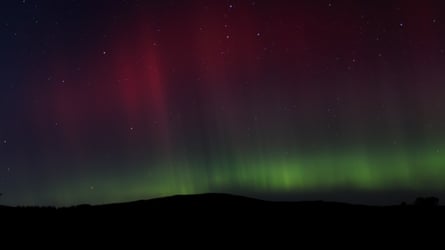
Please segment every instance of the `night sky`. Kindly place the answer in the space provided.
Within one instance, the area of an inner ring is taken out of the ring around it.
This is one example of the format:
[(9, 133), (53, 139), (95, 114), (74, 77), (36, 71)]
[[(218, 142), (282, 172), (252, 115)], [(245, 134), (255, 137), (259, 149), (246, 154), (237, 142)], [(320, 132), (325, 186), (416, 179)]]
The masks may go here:
[(63, 205), (118, 202), (181, 194), (225, 192), (275, 200), (325, 199), (375, 204), (400, 201), (420, 195), (445, 196), (445, 1), (385, 1), (338, 1), (334, 0), (272, 1), (207, 1), (65, 0), (61, 1), (5, 0), (0, 3), (0, 182), (0, 204), (19, 205)]

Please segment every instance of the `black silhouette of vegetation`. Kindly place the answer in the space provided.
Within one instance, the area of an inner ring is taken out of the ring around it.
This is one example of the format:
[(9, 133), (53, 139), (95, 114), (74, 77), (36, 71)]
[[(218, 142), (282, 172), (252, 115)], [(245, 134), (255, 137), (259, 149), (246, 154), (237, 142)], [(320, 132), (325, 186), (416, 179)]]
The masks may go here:
[(435, 197), (419, 197), (415, 200), (414, 204), (415, 206), (424, 207), (435, 207), (439, 206), (439, 199)]

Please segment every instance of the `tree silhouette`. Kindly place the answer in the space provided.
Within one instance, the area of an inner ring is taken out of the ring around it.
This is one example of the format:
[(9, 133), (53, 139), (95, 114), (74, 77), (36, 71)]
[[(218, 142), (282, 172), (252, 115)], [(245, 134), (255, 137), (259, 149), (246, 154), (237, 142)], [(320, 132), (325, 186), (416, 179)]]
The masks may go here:
[(435, 197), (420, 197), (415, 200), (414, 205), (418, 206), (427, 207), (433, 207), (438, 206), (439, 202), (439, 199)]

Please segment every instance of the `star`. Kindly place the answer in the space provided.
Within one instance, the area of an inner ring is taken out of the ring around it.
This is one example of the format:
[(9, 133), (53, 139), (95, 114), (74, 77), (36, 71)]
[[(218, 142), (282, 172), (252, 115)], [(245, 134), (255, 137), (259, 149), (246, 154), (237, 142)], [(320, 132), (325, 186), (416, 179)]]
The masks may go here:
[(261, 35), (260, 32), (257, 32), (256, 35), (258, 37), (262, 36)]
[(5, 140), (7, 139), (3, 140), (3, 144), (7, 144), (7, 140)]
[(399, 25), (401, 29), (402, 28), (404, 27), (404, 23), (400, 23)]

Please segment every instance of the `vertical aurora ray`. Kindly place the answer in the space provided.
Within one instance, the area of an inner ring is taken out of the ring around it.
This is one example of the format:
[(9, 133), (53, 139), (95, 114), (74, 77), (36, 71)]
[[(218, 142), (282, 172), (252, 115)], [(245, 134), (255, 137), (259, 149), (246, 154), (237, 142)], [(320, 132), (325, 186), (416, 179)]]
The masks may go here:
[(426, 151), (410, 150), (405, 154), (389, 150), (376, 150), (371, 153), (362, 152), (351, 149), (345, 152), (304, 154), (304, 155), (285, 156), (278, 154), (269, 154), (267, 158), (254, 156), (238, 156), (238, 160), (228, 164), (226, 159), (217, 160), (211, 163), (212, 172), (203, 172), (201, 168), (210, 169), (207, 161), (204, 166), (199, 166), (199, 160), (192, 162), (176, 162), (174, 176), (168, 169), (173, 166), (165, 166), (162, 162), (143, 171), (144, 166), (135, 167), (136, 172), (108, 176), (101, 172), (96, 174), (92, 173), (83, 181), (89, 183), (96, 183), (94, 192), (76, 182), (82, 177), (74, 178), (73, 183), (67, 182), (59, 183), (57, 190), (44, 190), (48, 197), (59, 197), (58, 204), (69, 204), (74, 201), (100, 203), (141, 199), (181, 194), (187, 194), (211, 192), (223, 192), (235, 190), (240, 193), (261, 195), (268, 198), (270, 194), (285, 193), (324, 192), (345, 188), (363, 192), (395, 190), (420, 191), (419, 192), (445, 188), (443, 182), (445, 175), (442, 167), (445, 162), (442, 156)]

